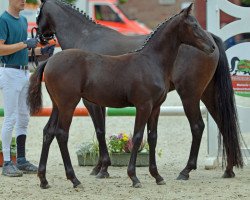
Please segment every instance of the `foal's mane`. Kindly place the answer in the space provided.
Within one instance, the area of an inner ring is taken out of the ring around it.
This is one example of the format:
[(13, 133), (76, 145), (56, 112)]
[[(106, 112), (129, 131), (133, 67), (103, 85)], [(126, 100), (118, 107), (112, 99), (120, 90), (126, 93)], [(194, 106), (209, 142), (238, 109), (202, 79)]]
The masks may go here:
[(158, 25), (151, 33), (147, 38), (144, 43), (140, 48), (133, 51), (134, 52), (138, 52), (145, 48), (145, 47), (149, 42), (154, 35), (159, 32), (160, 29), (162, 29), (169, 24), (170, 21), (181, 13), (183, 12), (181, 12), (179, 13), (174, 15), (170, 17), (164, 21), (158, 24)]

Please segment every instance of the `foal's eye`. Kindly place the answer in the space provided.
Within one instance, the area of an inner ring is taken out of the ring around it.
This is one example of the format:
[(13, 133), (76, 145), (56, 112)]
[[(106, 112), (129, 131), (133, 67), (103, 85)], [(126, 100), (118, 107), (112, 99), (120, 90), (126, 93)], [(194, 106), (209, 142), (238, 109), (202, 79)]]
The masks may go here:
[(193, 28), (196, 28), (194, 29), (198, 28), (198, 25), (197, 24), (194, 24)]

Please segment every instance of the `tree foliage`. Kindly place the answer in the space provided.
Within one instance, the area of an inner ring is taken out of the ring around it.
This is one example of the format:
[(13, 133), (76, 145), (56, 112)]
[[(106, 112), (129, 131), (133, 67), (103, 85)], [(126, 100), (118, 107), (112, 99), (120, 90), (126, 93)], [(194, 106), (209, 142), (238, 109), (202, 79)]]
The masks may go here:
[(26, 3), (33, 4), (37, 4), (38, 2), (38, 0), (26, 0)]
[(241, 0), (242, 3), (246, 5), (250, 5), (250, 0)]

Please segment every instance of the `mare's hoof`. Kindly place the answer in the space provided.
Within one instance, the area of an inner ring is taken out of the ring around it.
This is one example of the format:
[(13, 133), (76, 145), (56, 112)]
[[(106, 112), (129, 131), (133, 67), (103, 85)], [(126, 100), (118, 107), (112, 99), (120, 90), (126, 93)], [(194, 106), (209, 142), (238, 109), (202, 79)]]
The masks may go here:
[(140, 182), (133, 184), (133, 187), (136, 188), (142, 188), (142, 186)]
[(225, 171), (222, 177), (223, 178), (234, 178), (235, 177), (235, 173), (232, 171)]
[(40, 188), (43, 189), (47, 189), (51, 187), (49, 184), (40, 184)]
[(162, 181), (156, 182), (158, 186), (159, 185), (166, 185), (166, 182), (164, 180), (160, 180)]
[(109, 173), (107, 172), (99, 172), (96, 176), (96, 178), (100, 179), (105, 178), (109, 178)]
[(177, 180), (188, 180), (189, 179), (189, 175), (185, 175), (183, 174), (181, 172), (177, 178)]

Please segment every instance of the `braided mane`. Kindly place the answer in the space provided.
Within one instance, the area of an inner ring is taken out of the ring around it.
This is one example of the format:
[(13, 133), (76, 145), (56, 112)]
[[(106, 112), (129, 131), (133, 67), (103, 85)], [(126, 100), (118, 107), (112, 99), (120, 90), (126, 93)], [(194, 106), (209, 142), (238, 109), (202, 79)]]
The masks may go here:
[(159, 30), (161, 28), (166, 24), (166, 25), (175, 17), (181, 13), (177, 13), (179, 14), (176, 14), (167, 19), (159, 24), (158, 25), (151, 33), (147, 38), (144, 43), (140, 48), (133, 51), (134, 52), (138, 52), (142, 50), (147, 44), (151, 39)]

